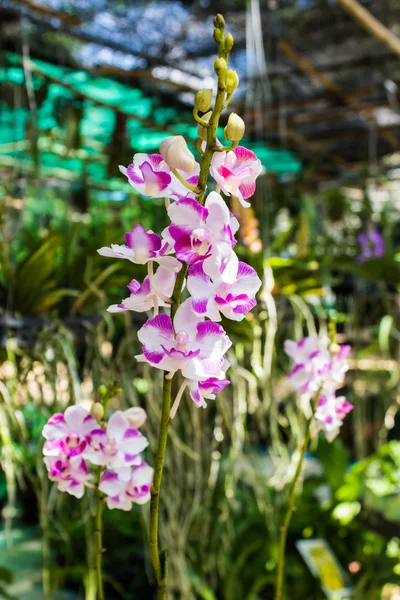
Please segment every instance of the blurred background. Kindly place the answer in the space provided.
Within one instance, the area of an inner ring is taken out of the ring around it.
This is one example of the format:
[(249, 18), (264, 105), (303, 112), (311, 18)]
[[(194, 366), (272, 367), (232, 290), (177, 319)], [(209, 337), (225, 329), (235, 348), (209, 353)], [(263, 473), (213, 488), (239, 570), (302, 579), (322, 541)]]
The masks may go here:
[[(0, 0), (0, 510), (0, 597), (27, 600), (89, 598), (93, 546), (90, 497), (79, 502), (58, 492), (49, 484), (42, 460), (40, 431), (50, 415), (76, 401), (90, 407), (99, 384), (119, 381), (123, 390), (114, 407), (145, 406), (149, 416), (145, 431), (153, 448), (160, 415), (161, 374), (135, 362), (138, 346), (136, 332), (147, 316), (134, 313), (110, 316), (105, 307), (122, 299), (129, 280), (143, 276), (139, 267), (99, 257), (96, 249), (119, 241), (136, 222), (160, 232), (167, 223), (163, 201), (139, 197), (118, 171), (118, 164), (127, 165), (135, 152), (156, 152), (164, 136), (183, 134), (195, 148), (197, 129), (190, 114), (195, 91), (213, 86), (213, 15), (221, 11), (236, 40), (230, 63), (240, 76), (240, 85), (230, 107), (247, 121), (244, 145), (255, 151), (264, 166), (250, 210), (233, 201), (231, 208), (241, 223), (239, 253), (264, 278), (257, 308), (240, 323), (223, 323), (234, 344), (229, 356), (231, 385), (205, 410), (196, 409), (186, 397), (171, 427), (163, 494), (162, 539), (169, 548), (171, 597), (184, 600), (272, 600), (280, 520), (305, 421), (285, 378), (290, 365), (283, 353), (283, 340), (337, 328), (338, 340), (354, 346), (345, 394), (355, 407), (334, 443), (315, 439), (307, 458), (303, 487), (289, 534), (287, 566), (287, 600), (322, 599), (325, 591), (350, 587), (354, 600), (400, 599), (400, 233), (400, 60), (400, 0), (301, 0), (147, 1), (99, 0)], [(147, 506), (128, 513), (106, 511), (107, 599), (152, 599), (154, 592), (146, 547)], [(340, 575), (325, 563), (315, 579), (296, 546), (299, 540), (325, 540), (343, 569)]]

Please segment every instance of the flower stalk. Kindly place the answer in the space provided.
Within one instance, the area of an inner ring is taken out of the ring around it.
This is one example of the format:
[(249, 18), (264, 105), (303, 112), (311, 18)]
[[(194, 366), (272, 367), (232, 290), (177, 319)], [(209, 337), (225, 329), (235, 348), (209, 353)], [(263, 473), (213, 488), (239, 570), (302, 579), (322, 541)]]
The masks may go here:
[[(96, 565), (97, 595), (97, 600), (104, 600), (103, 565), (103, 555), (104, 551), (103, 546), (103, 510), (104, 504), (101, 492), (97, 486), (96, 493), (96, 501), (95, 524), (95, 539), (96, 557), (95, 561)], [(98, 480), (98, 484), (99, 486), (102, 471), (102, 467), (99, 467)]]
[(293, 513), (296, 509), (295, 503), (296, 495), (296, 487), (301, 475), (305, 455), (311, 439), (311, 429), (317, 407), (318, 401), (320, 394), (320, 390), (318, 390), (314, 397), (312, 404), (312, 412), (306, 423), (306, 430), (305, 435), (301, 449), (299, 458), (295, 473), (290, 485), (287, 506), (283, 521), (280, 530), (277, 571), (275, 595), (275, 600), (282, 600), (283, 596), (284, 576), (287, 536)]
[[(97, 588), (97, 600), (105, 600), (104, 592), (103, 563), (103, 556), (104, 552), (103, 543), (103, 516), (104, 502), (102, 493), (99, 487), (103, 470), (102, 466), (98, 466), (97, 483), (95, 491), (96, 497), (96, 506), (94, 515), (95, 529), (95, 565)], [(108, 386), (101, 385), (98, 391), (100, 402), (94, 404), (92, 408), (93, 414), (97, 416), (102, 428), (105, 426), (105, 420), (109, 403), (112, 397), (119, 394), (121, 390), (116, 382)]]

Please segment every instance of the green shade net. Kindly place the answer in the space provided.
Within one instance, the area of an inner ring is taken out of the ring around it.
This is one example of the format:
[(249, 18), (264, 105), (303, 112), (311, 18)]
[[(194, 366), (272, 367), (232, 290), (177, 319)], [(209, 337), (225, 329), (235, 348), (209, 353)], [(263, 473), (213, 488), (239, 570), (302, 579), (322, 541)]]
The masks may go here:
[[(162, 140), (169, 135), (179, 134), (185, 136), (189, 143), (195, 145), (197, 138), (197, 129), (190, 112), (174, 107), (161, 105), (159, 98), (147, 95), (140, 89), (132, 88), (108, 78), (94, 76), (84, 71), (71, 69), (38, 60), (31, 60), (32, 84), (37, 100), (36, 127), (33, 131), (30, 109), (23, 107), (10, 107), (4, 100), (0, 102), (0, 167), (16, 167), (24, 171), (34, 171), (39, 163), (41, 176), (55, 177), (69, 181), (78, 180), (84, 176), (87, 185), (107, 189), (130, 189), (124, 178), (111, 178), (107, 176), (108, 156), (111, 150), (118, 112), (122, 114), (126, 121), (124, 127), (133, 152), (156, 152)], [(278, 174), (299, 173), (302, 165), (290, 151), (270, 148), (262, 143), (252, 143), (245, 139), (243, 143), (257, 154), (267, 171)], [(7, 52), (0, 68), (0, 84), (13, 88), (25, 85), (25, 76), (21, 56)], [(71, 142), (71, 126), (76, 122), (74, 143)], [(223, 137), (222, 128), (218, 133)]]

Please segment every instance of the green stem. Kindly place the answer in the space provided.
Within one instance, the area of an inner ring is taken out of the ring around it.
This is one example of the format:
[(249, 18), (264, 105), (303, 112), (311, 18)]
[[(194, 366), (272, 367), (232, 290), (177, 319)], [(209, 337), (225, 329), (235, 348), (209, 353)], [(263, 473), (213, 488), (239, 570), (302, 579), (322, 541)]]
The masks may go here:
[(283, 594), (285, 558), (286, 544), (289, 526), (292, 518), (293, 513), (296, 509), (295, 502), (296, 490), (296, 486), (301, 474), (304, 458), (311, 439), (311, 428), (320, 394), (319, 390), (314, 397), (312, 405), (312, 413), (307, 421), (305, 437), (302, 445), (299, 459), (295, 474), (290, 485), (287, 509), (280, 530), (280, 535), (278, 555), (278, 561), (276, 583), (275, 600), (282, 600)]
[[(101, 493), (98, 488), (96, 491), (96, 502), (95, 525), (95, 539), (96, 557), (95, 561), (97, 584), (97, 600), (104, 600), (105, 598), (104, 594), (103, 575), (102, 567), (103, 557), (103, 508), (104, 504)], [(98, 484), (99, 484), (102, 470), (102, 468), (99, 468)]]
[(181, 176), (177, 169), (171, 168), (171, 171), (184, 186), (191, 191), (192, 191), (197, 194), (200, 191), (198, 187), (190, 184), (185, 180), (183, 176)]
[(238, 146), (238, 142), (234, 142), (231, 146), (221, 146), (215, 149), (216, 152), (228, 152), (233, 150)]
[(199, 111), (199, 109), (195, 107), (194, 106), (193, 112), (193, 116), (196, 122), (204, 127), (208, 128), (209, 126), (209, 122), (200, 117), (198, 113)]
[(202, 164), (198, 184), (198, 186), (201, 190), (198, 200), (201, 204), (204, 204), (204, 197), (212, 158), (216, 148), (217, 132), (221, 113), (224, 107), (225, 94), (226, 88), (226, 78), (218, 77), (218, 88), (214, 108), (211, 115), (207, 132), (207, 144), (202, 159)]
[(151, 561), (155, 572), (158, 589), (158, 598), (162, 599), (166, 597), (165, 587), (166, 585), (166, 564), (162, 565), (159, 550), (159, 500), (167, 440), (168, 433), (169, 417), (171, 402), (171, 396), (172, 380), (165, 377), (163, 387), (163, 398), (161, 422), (154, 471), (154, 476), (151, 491), (150, 518), (150, 528), (149, 532), (150, 552)]

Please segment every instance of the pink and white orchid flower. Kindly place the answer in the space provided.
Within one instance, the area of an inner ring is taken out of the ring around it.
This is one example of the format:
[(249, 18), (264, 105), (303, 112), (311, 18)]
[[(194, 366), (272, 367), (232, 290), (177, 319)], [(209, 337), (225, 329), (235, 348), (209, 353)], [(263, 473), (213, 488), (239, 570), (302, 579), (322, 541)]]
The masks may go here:
[(119, 167), (120, 171), (127, 177), (129, 182), (134, 189), (145, 196), (155, 198), (164, 197), (169, 194), (166, 192), (171, 182), (171, 177), (170, 168), (165, 162), (162, 156), (158, 154), (154, 154), (136, 153), (133, 158), (133, 162), (127, 168), (121, 165)]
[(346, 415), (352, 411), (353, 405), (346, 400), (344, 396), (340, 396), (336, 397), (334, 392), (331, 392), (319, 398), (315, 414), (315, 418), (320, 428), (324, 433), (328, 441), (332, 441), (338, 434), (341, 426)]
[(328, 441), (332, 441), (337, 435), (345, 417), (354, 407), (342, 396), (336, 397), (336, 390), (343, 384), (346, 371), (348, 370), (348, 363), (347, 358), (350, 351), (350, 346), (337, 346), (329, 347), (329, 340), (315, 336), (309, 336), (297, 342), (289, 340), (285, 341), (285, 352), (295, 361), (295, 365), (288, 377), (293, 388), (300, 394), (306, 394), (306, 398), (311, 399), (315, 393), (319, 391), (320, 397), (316, 399), (315, 418), (318, 425), (324, 432)]
[(202, 381), (190, 380), (188, 386), (190, 395), (196, 406), (205, 408), (207, 406), (206, 399), (215, 399), (217, 393), (223, 390), (230, 382), (224, 376), (224, 371), (221, 371), (222, 379), (215, 376)]
[(254, 194), (256, 187), (255, 181), (261, 173), (263, 169), (261, 162), (253, 152), (242, 146), (238, 146), (234, 149), (227, 152), (216, 152), (213, 156), (210, 169), (210, 173), (225, 194), (237, 197), (243, 207), (247, 208), (251, 205), (246, 200)]
[(44, 461), (46, 465), (50, 481), (57, 482), (57, 487), (59, 491), (68, 493), (79, 499), (83, 497), (85, 489), (85, 485), (92, 480), (92, 476), (89, 472), (85, 460), (81, 457), (70, 458), (50, 456), (45, 456)]
[(91, 445), (86, 452), (86, 456), (93, 464), (107, 467), (109, 469), (117, 469), (133, 465), (140, 464), (141, 460), (140, 454), (148, 445), (147, 439), (135, 428), (131, 426), (128, 417), (121, 411), (117, 411), (112, 415), (107, 424), (106, 430), (97, 428), (92, 434), (92, 440)]
[(228, 282), (233, 281), (238, 261), (233, 249), (236, 243), (234, 236), (239, 226), (235, 217), (231, 215), (225, 202), (219, 194), (212, 192), (208, 197), (204, 206), (200, 205), (197, 201), (191, 198), (185, 198), (169, 206), (168, 213), (172, 224), (164, 230), (163, 237), (168, 245), (174, 248), (177, 258), (189, 264), (204, 261), (204, 269), (210, 276), (217, 270), (220, 274), (222, 279)]
[(65, 457), (86, 456), (86, 452), (92, 441), (93, 437), (93, 431), (98, 428), (98, 422), (81, 406), (77, 405), (68, 407), (64, 414), (60, 413), (54, 414), (47, 422), (43, 429), (43, 435), (46, 440), (43, 451), (45, 456)]
[(196, 263), (190, 267), (187, 282), (187, 287), (193, 299), (193, 310), (197, 315), (207, 317), (215, 321), (221, 321), (221, 314), (232, 320), (241, 321), (244, 317), (256, 304), (255, 296), (262, 283), (255, 270), (244, 262), (239, 262), (235, 281), (231, 283), (224, 282), (219, 275), (213, 280), (206, 274), (202, 263)]
[(180, 370), (185, 378), (201, 381), (213, 376), (220, 371), (224, 363), (224, 355), (231, 345), (231, 342), (221, 326), (211, 321), (205, 321), (194, 314), (192, 308), (192, 302), (190, 298), (181, 305), (176, 314), (173, 323), (171, 318), (165, 314), (161, 314), (147, 321), (143, 327), (138, 331), (138, 337), (142, 345), (143, 354), (136, 357), (139, 362), (147, 362), (157, 368), (173, 373)]
[[(131, 293), (129, 297), (125, 298), (120, 304), (116, 304), (109, 306), (107, 310), (111, 313), (128, 311), (143, 312), (147, 311), (153, 308), (164, 307), (169, 306), (162, 298), (171, 296), (174, 286), (176, 278), (176, 272), (170, 270), (160, 266), (150, 282), (149, 276), (145, 277), (141, 285), (137, 280), (132, 280), (128, 286), (127, 286)], [(163, 297), (160, 297), (159, 293), (162, 290)]]
[(309, 336), (297, 342), (290, 340), (286, 340), (284, 346), (285, 352), (294, 360), (295, 364), (288, 376), (291, 386), (300, 393), (314, 393), (324, 385), (328, 385), (331, 380), (328, 372), (332, 364), (332, 358), (325, 341), (315, 336)]
[(166, 268), (176, 272), (180, 270), (181, 266), (180, 262), (174, 257), (165, 255), (168, 250), (167, 244), (162, 244), (161, 237), (151, 231), (147, 231), (140, 225), (136, 225), (131, 232), (125, 233), (126, 245), (122, 245), (112, 244), (111, 247), (103, 247), (97, 251), (103, 256), (126, 259), (136, 264), (145, 264), (155, 262)]
[(114, 471), (106, 471), (101, 478), (99, 488), (106, 496), (106, 502), (109, 509), (118, 509), (128, 511), (131, 509), (133, 503), (140, 504), (144, 504), (150, 500), (150, 494), (154, 471), (146, 462), (142, 461), (141, 463), (130, 468), (125, 468)]
[[(137, 153), (133, 158), (133, 163), (125, 167), (120, 164), (119, 169), (127, 178), (129, 182), (134, 189), (145, 196), (153, 198), (164, 198), (179, 199), (189, 194), (194, 197), (193, 192), (189, 192), (188, 188), (181, 182), (171, 170), (169, 165), (165, 162), (161, 154), (153, 154)], [(180, 176), (190, 185), (197, 186), (200, 167), (196, 161), (193, 167), (188, 173), (177, 169)]]

